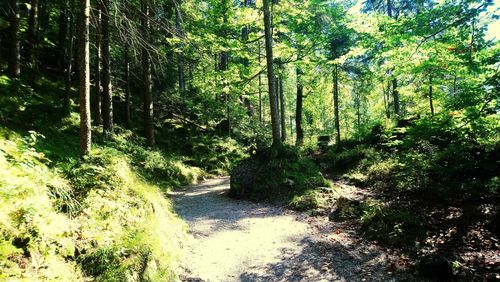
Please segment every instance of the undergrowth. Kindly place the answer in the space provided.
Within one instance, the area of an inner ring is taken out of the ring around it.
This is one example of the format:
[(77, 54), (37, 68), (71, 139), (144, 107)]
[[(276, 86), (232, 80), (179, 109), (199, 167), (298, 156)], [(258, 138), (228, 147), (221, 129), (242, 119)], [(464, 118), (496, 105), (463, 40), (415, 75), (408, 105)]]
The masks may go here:
[[(98, 128), (93, 128), (93, 148), (91, 154), (81, 159), (78, 152), (79, 117), (75, 110), (66, 115), (60, 100), (64, 96), (61, 83), (42, 76), (29, 85), (24, 79), (13, 80), (0, 75), (0, 93), (10, 93), (0, 96), (0, 173), (0, 280), (105, 281), (175, 281), (187, 226), (175, 215), (165, 191), (196, 182), (213, 174), (223, 174), (232, 166), (232, 158), (245, 156), (243, 148), (230, 139), (217, 139), (208, 137), (184, 145), (197, 149), (199, 154), (188, 156), (167, 148), (146, 148), (144, 139), (116, 124), (113, 135), (103, 135)], [(177, 136), (169, 136), (169, 140), (175, 140)]]

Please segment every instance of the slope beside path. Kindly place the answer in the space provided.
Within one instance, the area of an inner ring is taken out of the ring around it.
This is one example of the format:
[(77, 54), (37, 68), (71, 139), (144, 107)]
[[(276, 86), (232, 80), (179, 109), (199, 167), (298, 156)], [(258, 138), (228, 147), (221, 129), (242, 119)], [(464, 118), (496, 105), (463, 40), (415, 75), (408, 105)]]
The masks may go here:
[(226, 195), (229, 188), (229, 177), (210, 179), (198, 185), (188, 187), (174, 193), (174, 205), (179, 215), (188, 223), (191, 236), (187, 246), (183, 267), (185, 272), (180, 276), (183, 281), (402, 281), (414, 281), (412, 277), (394, 270), (391, 266), (390, 257), (373, 245), (360, 239), (350, 229), (320, 217), (309, 217), (304, 214), (290, 211), (274, 206), (230, 199)]

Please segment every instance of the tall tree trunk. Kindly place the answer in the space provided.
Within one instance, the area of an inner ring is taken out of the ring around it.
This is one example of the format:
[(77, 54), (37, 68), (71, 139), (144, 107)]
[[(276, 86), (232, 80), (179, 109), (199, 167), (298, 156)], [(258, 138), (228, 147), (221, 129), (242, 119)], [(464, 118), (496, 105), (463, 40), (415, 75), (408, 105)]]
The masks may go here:
[(101, 51), (102, 39), (100, 26), (101, 18), (101, 9), (96, 9), (95, 14), (95, 22), (97, 23), (95, 29), (95, 54), (94, 77), (94, 94), (92, 98), (92, 103), (94, 118), (95, 123), (99, 125), (103, 124), (102, 111), (101, 113), (102, 107), (101, 102), (102, 98), (101, 85)]
[(69, 37), (67, 49), (66, 67), (65, 80), (65, 87), (64, 106), (65, 112), (69, 114), (70, 108), (71, 90), (72, 78), (73, 66), (74, 32), (74, 17), (73, 2), (72, 0), (70, 11), (69, 18), (70, 16), (69, 23)]
[[(186, 88), (185, 83), (185, 75), (183, 58), (182, 53), (177, 53), (178, 67), (178, 81), (179, 91), (181, 94), (185, 92)], [(177, 35), (182, 41), (183, 36), (183, 32), (180, 21), (181, 16), (180, 13), (180, 7), (175, 7), (176, 13), (176, 29)], [(179, 48), (183, 47), (181, 43), (179, 43), (178, 48)]]
[(9, 27), (10, 42), (8, 57), (8, 67), (7, 72), (10, 78), (14, 78), (20, 76), (20, 50), (19, 31), (18, 33), (19, 25), (19, 12), (16, 0), (9, 0), (7, 9), (9, 21), (10, 26)]
[(102, 39), (101, 44), (102, 66), (101, 80), (102, 86), (102, 108), (103, 130), (106, 133), (111, 133), (113, 128), (113, 106), (111, 85), (110, 66), (110, 43), (109, 20), (109, 8), (110, 10), (109, 0), (99, 0), (100, 7), (101, 13), (101, 29)]
[[(262, 126), (263, 122), (263, 116), (262, 97), (262, 79), (261, 74), (259, 71), (258, 78), (258, 87), (259, 107), (259, 122)], [(261, 50), (261, 42), (259, 39), (258, 44), (258, 56), (259, 68), (262, 61)]]
[(80, 120), (80, 150), (82, 155), (86, 155), (90, 152), (91, 146), (91, 125), (90, 102), (90, 77), (89, 54), (89, 28), (90, 6), (90, 0), (80, 0), (81, 8), (80, 6), (79, 33), (79, 88)]
[(339, 106), (339, 101), (338, 80), (338, 64), (334, 64), (333, 81), (333, 96), (334, 110), (335, 120), (336, 140), (336, 144), (340, 144), (340, 127)]
[(63, 72), (65, 67), (65, 60), (66, 40), (68, 32), (69, 2), (68, 0), (61, 2), (60, 9), (58, 24), (58, 67), (61, 72)]
[(31, 0), (31, 8), (30, 12), (29, 19), (27, 34), (26, 57), (27, 63), (32, 67), (36, 69), (37, 65), (36, 51), (35, 52), (37, 42), (38, 24), (38, 0)]
[(399, 94), (398, 90), (397, 79), (395, 78), (393, 78), (392, 83), (392, 92), (394, 107), (394, 111), (396, 116), (399, 116), (400, 114), (400, 107)]
[[(400, 111), (399, 94), (397, 87), (398, 83), (396, 77), (393, 77), (392, 84), (392, 91), (394, 106), (395, 115), (398, 116), (400, 115)], [(393, 18), (393, 7), (392, 2), (391, 0), (387, 0), (387, 15), (391, 18)], [(394, 69), (390, 71), (393, 73)]]
[[(152, 77), (151, 70), (151, 59), (148, 51), (146, 46), (144, 46), (142, 52), (142, 67), (144, 88), (143, 91), (144, 94), (143, 99), (144, 121), (144, 131), (147, 143), (150, 147), (155, 145), (153, 113)], [(150, 42), (150, 30), (149, 7), (148, 0), (142, 0), (142, 32), (145, 37), (145, 41), (148, 45)]]
[(386, 91), (385, 85), (385, 81), (382, 81), (382, 86), (384, 102), (384, 108), (386, 116), (388, 119), (390, 118), (389, 103), (387, 92), (389, 91), (389, 87)]
[(286, 114), (285, 101), (283, 85), (283, 78), (281, 74), (278, 78), (279, 88), (280, 112), (281, 111), (280, 117), (281, 121), (281, 142), (285, 142), (287, 137), (286, 124)]
[(125, 48), (125, 81), (126, 85), (125, 92), (125, 101), (126, 105), (125, 110), (126, 121), (126, 125), (129, 129), (131, 126), (131, 102), (130, 75), (130, 65), (129, 50), (127, 45)]
[(356, 93), (356, 99), (357, 117), (357, 123), (358, 133), (360, 132), (361, 118), (360, 108), (361, 104), (360, 93), (358, 93), (360, 92)]
[(303, 144), (304, 134), (304, 132), (302, 126), (302, 122), (303, 100), (303, 87), (301, 79), (302, 71), (298, 66), (296, 69), (297, 93), (296, 100), (296, 117), (295, 115), (296, 123), (296, 145), (299, 146)]
[(266, 57), (267, 68), (268, 84), (270, 107), (272, 131), (273, 146), (280, 146), (281, 144), (279, 118), (278, 116), (276, 96), (274, 81), (273, 56), (273, 42), (271, 28), (271, 18), (269, 0), (263, 0), (264, 26), (265, 35)]
[(429, 73), (429, 103), (430, 107), (431, 115), (434, 116), (433, 96), (433, 89), (432, 78), (433, 78), (431, 73)]

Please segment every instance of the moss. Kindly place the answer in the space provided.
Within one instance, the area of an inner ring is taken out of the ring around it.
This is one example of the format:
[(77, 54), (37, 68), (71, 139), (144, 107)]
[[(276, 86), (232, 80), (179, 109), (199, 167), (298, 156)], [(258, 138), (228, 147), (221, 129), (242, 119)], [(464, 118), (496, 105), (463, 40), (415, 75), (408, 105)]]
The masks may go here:
[[(23, 137), (2, 127), (0, 131), (0, 179), (5, 180), (0, 182), (0, 235), (1, 277), (21, 278), (37, 280), (82, 281), (89, 278), (101, 281), (147, 280), (162, 281), (174, 279), (185, 234), (186, 226), (172, 211), (171, 205), (159, 186), (148, 181), (135, 170), (128, 155), (108, 147), (96, 148), (91, 155), (80, 161), (71, 161), (59, 167), (48, 167), (50, 161), (33, 147), (35, 132)], [(145, 252), (149, 260), (144, 262)], [(73, 209), (68, 208), (77, 202)]]
[(374, 239), (384, 244), (401, 247), (408, 246), (413, 246), (417, 240), (423, 237), (426, 233), (426, 229), (422, 221), (409, 213), (403, 211), (387, 208), (377, 203), (373, 203), (365, 207), (364, 213), (361, 219), (362, 226), (361, 229), (365, 236), (369, 238)]
[(266, 201), (284, 204), (292, 206), (301, 202), (301, 197), (309, 198), (308, 203), (314, 205), (312, 198), (306, 195), (318, 187), (328, 186), (329, 184), (323, 177), (318, 168), (310, 159), (301, 155), (297, 149), (292, 147), (285, 146), (281, 148), (272, 148), (257, 155), (251, 157), (243, 161), (232, 171), (230, 196), (238, 198), (245, 198), (258, 201)]

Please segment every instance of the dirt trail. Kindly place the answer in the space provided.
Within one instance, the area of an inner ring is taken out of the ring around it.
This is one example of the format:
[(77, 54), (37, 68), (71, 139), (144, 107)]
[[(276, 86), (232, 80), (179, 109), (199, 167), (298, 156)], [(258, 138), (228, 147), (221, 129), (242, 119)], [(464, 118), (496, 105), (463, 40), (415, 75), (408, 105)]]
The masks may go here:
[(182, 276), (183, 281), (403, 281), (414, 281), (411, 277), (394, 271), (388, 264), (389, 258), (375, 246), (359, 239), (352, 231), (335, 223), (331, 223), (321, 217), (312, 217), (273, 206), (229, 199), (226, 195), (229, 185), (229, 178), (216, 178), (174, 193), (174, 204), (179, 215), (188, 222), (191, 236), (186, 252), (184, 263), (185, 272)]

